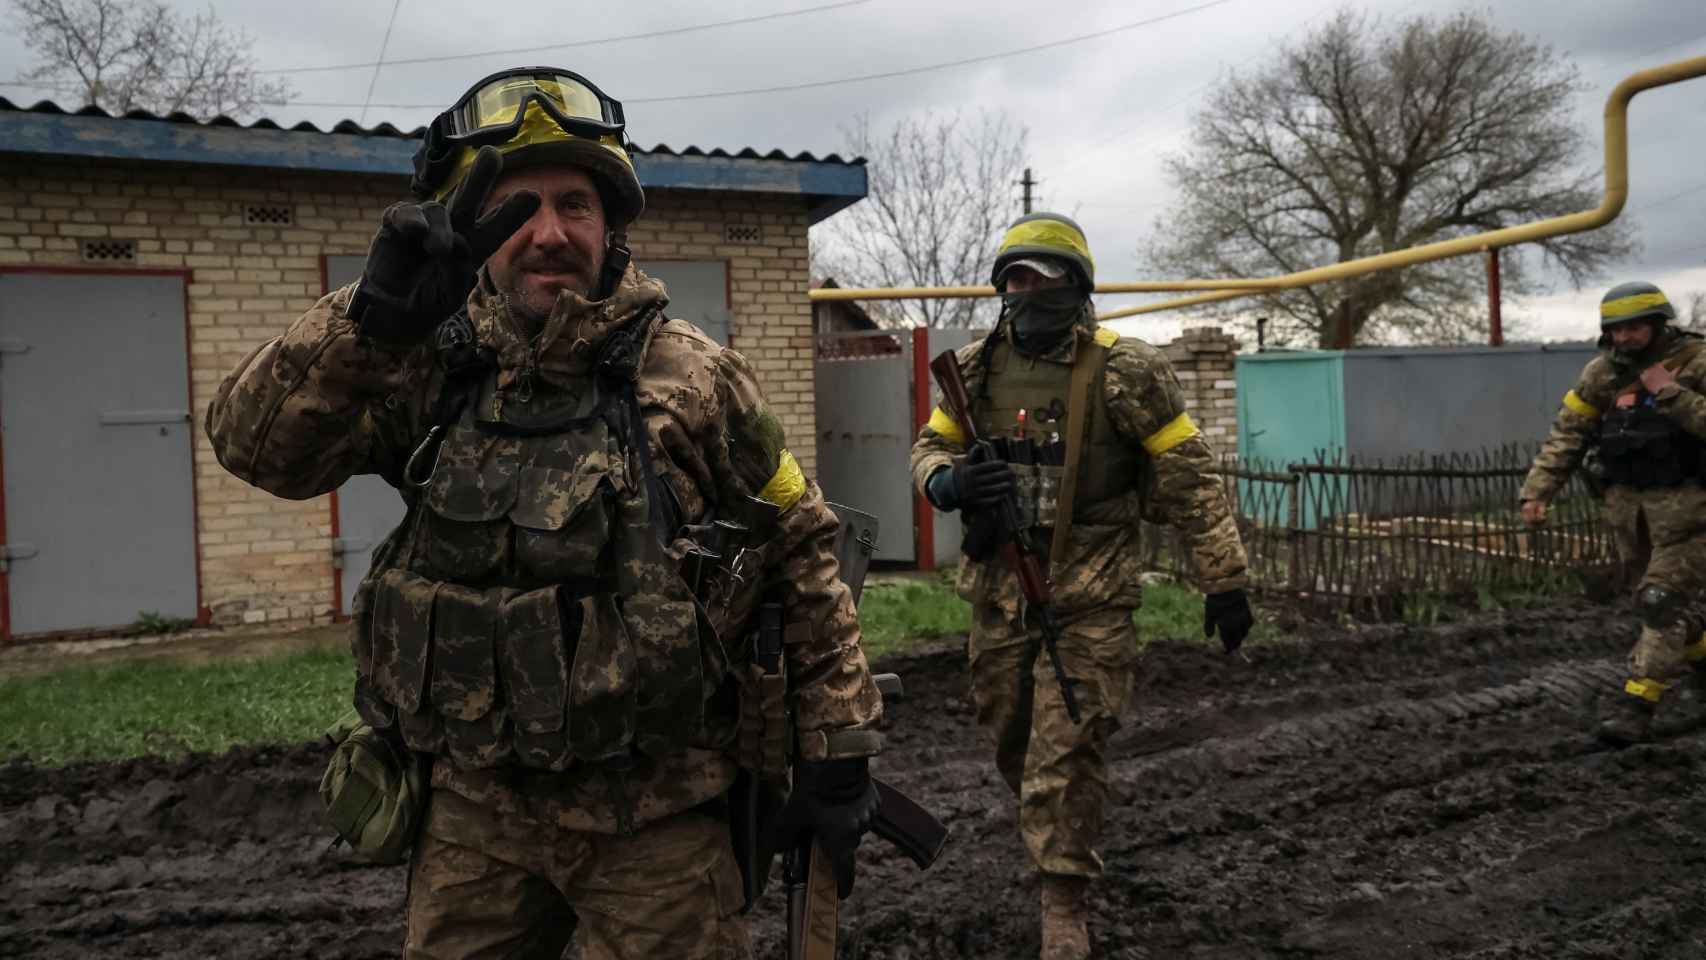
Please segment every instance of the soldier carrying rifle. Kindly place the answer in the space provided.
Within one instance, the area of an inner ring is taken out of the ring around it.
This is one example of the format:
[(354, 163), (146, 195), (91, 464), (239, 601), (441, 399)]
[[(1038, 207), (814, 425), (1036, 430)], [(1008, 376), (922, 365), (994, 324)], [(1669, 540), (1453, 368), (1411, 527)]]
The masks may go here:
[(1185, 537), (1205, 599), (1204, 634), (1219, 633), (1226, 651), (1235, 652), (1251, 628), (1245, 553), (1219, 479), (1210, 473), (1215, 455), (1185, 409), (1179, 383), (1165, 358), (1152, 345), (1097, 327), (1090, 304), (1095, 268), (1083, 231), (1065, 216), (1040, 212), (1016, 220), (1003, 239), (991, 279), (1004, 298), (1000, 319), (990, 335), (933, 364), (945, 396), (912, 448), (913, 483), (939, 510), (962, 510), (966, 531), (958, 590), (974, 606), (969, 654), (978, 721), (995, 735), (997, 768), (1018, 798), (1021, 835), (1041, 877), (1042, 957), (1055, 960), (1088, 956), (1086, 889), (1103, 865), (1093, 846), (1101, 827), (1106, 793), (1105, 747), (1129, 696), (1138, 647), (1131, 614), (1141, 603), (1139, 521), (1147, 519), (1173, 524)]

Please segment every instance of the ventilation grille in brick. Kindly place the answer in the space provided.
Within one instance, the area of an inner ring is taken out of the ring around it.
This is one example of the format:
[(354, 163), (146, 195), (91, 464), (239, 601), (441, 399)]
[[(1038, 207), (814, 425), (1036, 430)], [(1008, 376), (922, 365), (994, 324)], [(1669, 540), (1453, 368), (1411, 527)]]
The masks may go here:
[(273, 205), (244, 205), (244, 224), (278, 226), (293, 224), (293, 208), (289, 206)]
[(132, 240), (85, 240), (82, 244), (82, 256), (84, 260), (96, 262), (131, 261), (136, 260), (136, 243)]
[(740, 224), (725, 224), (725, 243), (745, 243), (749, 244), (762, 242), (762, 229), (760, 225)]

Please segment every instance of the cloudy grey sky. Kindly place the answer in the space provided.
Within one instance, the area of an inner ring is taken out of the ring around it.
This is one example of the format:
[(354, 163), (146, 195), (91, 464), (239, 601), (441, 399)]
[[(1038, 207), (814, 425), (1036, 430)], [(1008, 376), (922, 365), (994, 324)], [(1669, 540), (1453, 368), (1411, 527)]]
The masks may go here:
[[(1225, 72), (1259, 62), (1318, 24), (1347, 0), (938, 0), (641, 0), (625, 3), (402, 0), (384, 59), (443, 57), (561, 44), (563, 48), (412, 64), (289, 73), (298, 102), (267, 110), (281, 124), (359, 119), (371, 83), (365, 123), (423, 124), (486, 72), (525, 62), (557, 64), (583, 73), (626, 104), (631, 134), (638, 144), (824, 151), (843, 149), (841, 130), (856, 114), (869, 113), (875, 126), (918, 112), (1002, 110), (1028, 126), (1042, 205), (1074, 213), (1087, 229), (1104, 279), (1137, 279), (1135, 250), (1170, 196), (1159, 161), (1183, 145), (1192, 110)], [(1641, 94), (1631, 107), (1631, 191), (1624, 217), (1634, 219), (1643, 251), (1579, 294), (1560, 281), (1553, 294), (1506, 307), (1541, 339), (1580, 337), (1593, 328), (1603, 286), (1635, 277), (1654, 279), (1679, 301), (1706, 284), (1706, 79)], [(1597, 168), (1601, 110), (1610, 87), (1632, 70), (1706, 53), (1706, 3), (1693, 0), (1503, 0), (1489, 9), (1497, 24), (1531, 34), (1576, 62), (1589, 88), (1578, 104)], [(261, 67), (283, 69), (370, 63), (378, 58), (393, 0), (221, 0), (213, 5), (223, 20), (252, 34)], [(1451, 13), (1463, 5), (1449, 0), (1349, 0), (1348, 6), (1392, 17)], [(635, 40), (598, 40), (811, 8), (802, 15)], [(14, 29), (0, 33), (0, 79), (11, 80), (30, 63)], [(1126, 331), (1165, 340), (1185, 317), (1177, 312), (1127, 320)], [(977, 62), (879, 79), (852, 78), (985, 57)], [(1012, 56), (991, 56), (1099, 32), (1097, 37)], [(0, 87), (0, 94), (26, 102), (54, 92)], [(822, 85), (777, 92), (738, 92), (802, 84)], [(1137, 301), (1108, 297), (1105, 307)], [(189, 11), (200, 3), (170, 0)]]

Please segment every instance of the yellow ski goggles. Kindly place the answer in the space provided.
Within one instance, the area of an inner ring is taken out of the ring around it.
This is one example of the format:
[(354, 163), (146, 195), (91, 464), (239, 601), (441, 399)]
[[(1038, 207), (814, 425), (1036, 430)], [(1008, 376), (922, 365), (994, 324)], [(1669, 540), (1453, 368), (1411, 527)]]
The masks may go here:
[(474, 84), (452, 107), (435, 117), (425, 133), (425, 141), (415, 157), (415, 176), (412, 185), (418, 196), (432, 193), (454, 169), (462, 147), (475, 151), (486, 145), (499, 146), (514, 139), (521, 131), (530, 105), (535, 105), (569, 135), (596, 141), (611, 137), (619, 145), (625, 146), (625, 120), (622, 105), (575, 72), (549, 67), (521, 67), (495, 73)]
[(621, 104), (601, 92), (587, 80), (567, 71), (550, 68), (519, 68), (492, 75), (479, 82), (439, 118), (447, 141), (457, 146), (478, 146), (508, 139), (518, 129), (527, 104), (536, 101), (566, 132), (594, 139), (623, 133), (625, 123)]

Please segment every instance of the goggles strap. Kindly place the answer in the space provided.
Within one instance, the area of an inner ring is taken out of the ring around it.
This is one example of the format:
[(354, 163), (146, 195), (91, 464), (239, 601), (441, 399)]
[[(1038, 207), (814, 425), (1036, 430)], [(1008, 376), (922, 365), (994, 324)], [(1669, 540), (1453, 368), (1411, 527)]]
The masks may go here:
[(607, 236), (604, 264), (601, 273), (597, 291), (594, 299), (601, 300), (608, 298), (615, 290), (627, 270), (632, 258), (631, 251), (627, 245), (627, 237), (624, 229), (610, 231)]

